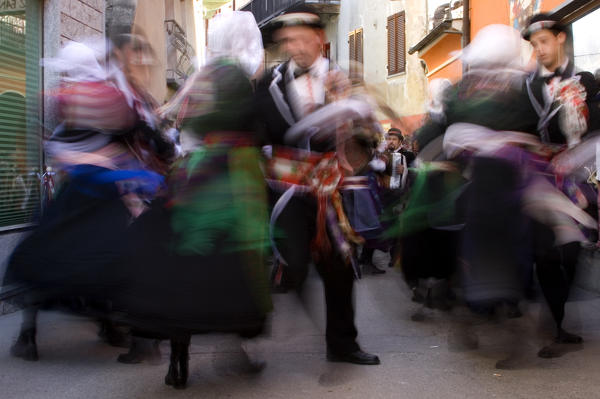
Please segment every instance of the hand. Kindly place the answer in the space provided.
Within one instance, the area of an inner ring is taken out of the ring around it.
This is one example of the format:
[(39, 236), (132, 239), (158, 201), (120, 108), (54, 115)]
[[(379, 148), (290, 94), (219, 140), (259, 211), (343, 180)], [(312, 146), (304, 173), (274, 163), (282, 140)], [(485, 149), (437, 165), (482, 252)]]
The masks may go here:
[(396, 172), (399, 174), (403, 174), (405, 169), (404, 166), (405, 165), (399, 164), (396, 167)]
[(350, 95), (351, 83), (347, 76), (343, 72), (338, 70), (328, 72), (326, 77), (324, 86), (328, 102), (336, 101), (349, 96)]

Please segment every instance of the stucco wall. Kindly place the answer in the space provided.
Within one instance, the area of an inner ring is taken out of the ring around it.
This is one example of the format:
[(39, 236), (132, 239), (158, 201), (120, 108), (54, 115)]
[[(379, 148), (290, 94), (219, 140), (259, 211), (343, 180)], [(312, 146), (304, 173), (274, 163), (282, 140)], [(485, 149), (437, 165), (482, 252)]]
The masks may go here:
[(147, 88), (151, 95), (161, 104), (167, 97), (166, 74), (166, 62), (167, 58), (166, 49), (165, 9), (165, 0), (144, 0), (138, 1), (134, 21), (134, 26), (140, 28), (144, 33), (149, 43), (151, 44), (156, 56), (155, 64), (151, 69)]
[(189, 43), (197, 54), (197, 44), (196, 25), (194, 9), (193, 0), (189, 0), (185, 2), (183, 14), (185, 21), (185, 27), (187, 39)]
[[(164, 20), (174, 20), (184, 29), (188, 43), (196, 50), (196, 30), (193, 0), (144, 0), (138, 1), (134, 21), (134, 26), (142, 30), (156, 53), (156, 63), (151, 69), (147, 87), (152, 96), (160, 103), (164, 102), (171, 94), (166, 85), (166, 70), (169, 64), (169, 55), (167, 51), (167, 35)], [(177, 61), (175, 51), (172, 56), (171, 67), (175, 67)]]
[(337, 51), (338, 61), (344, 68), (348, 68), (349, 58), (348, 33), (359, 28), (363, 28), (363, 41), (364, 77), (366, 83), (376, 88), (388, 102), (394, 110), (402, 115), (411, 115), (423, 113), (426, 96), (426, 78), (418, 56), (406, 54), (406, 72), (390, 77), (387, 73), (387, 17), (404, 10), (406, 14), (406, 50), (416, 43), (425, 35), (426, 17), (425, 3), (421, 0), (387, 1), (379, 1), (367, 2), (360, 0), (343, 0), (341, 4), (339, 18), (337, 38), (338, 47)]
[(568, 3), (568, 1), (566, 0), (540, 0), (542, 1), (541, 6), (541, 11), (543, 12), (547, 12), (551, 11), (555, 8), (563, 4)]
[(461, 44), (462, 36), (457, 34), (451, 34), (443, 37), (433, 45), (433, 47), (420, 57), (426, 62), (430, 74), (429, 80), (440, 78), (446, 78), (451, 80), (455, 80), (462, 75), (462, 65), (460, 60), (456, 60), (437, 71), (435, 70), (453, 58), (452, 52), (461, 51)]
[(509, 0), (470, 0), (471, 12), (470, 14), (471, 18), (471, 39), (473, 39), (482, 27), (492, 24), (509, 24)]

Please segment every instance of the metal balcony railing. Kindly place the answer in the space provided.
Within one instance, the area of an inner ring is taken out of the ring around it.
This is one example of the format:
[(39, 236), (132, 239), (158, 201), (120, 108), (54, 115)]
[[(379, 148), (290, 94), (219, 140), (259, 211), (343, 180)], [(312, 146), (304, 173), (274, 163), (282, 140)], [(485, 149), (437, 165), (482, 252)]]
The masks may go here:
[(258, 24), (261, 28), (267, 24), (270, 20), (286, 11), (288, 9), (298, 5), (304, 4), (316, 7), (318, 12), (318, 7), (323, 6), (339, 6), (341, 0), (253, 0), (241, 9), (243, 11), (248, 11), (252, 12)]
[(192, 60), (195, 55), (195, 52), (191, 45), (188, 43), (186, 34), (182, 27), (174, 20), (165, 20), (165, 26), (167, 37), (167, 67), (166, 76), (168, 84), (172, 84), (181, 85), (189, 75), (193, 72), (194, 66)]

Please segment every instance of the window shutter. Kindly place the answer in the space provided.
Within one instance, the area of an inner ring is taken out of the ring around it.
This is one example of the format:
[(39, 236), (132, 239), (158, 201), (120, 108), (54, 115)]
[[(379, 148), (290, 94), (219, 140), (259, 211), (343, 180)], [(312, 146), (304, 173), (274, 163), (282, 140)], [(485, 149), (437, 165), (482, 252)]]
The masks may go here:
[(349, 58), (350, 74), (352, 75), (354, 71), (355, 65), (356, 54), (355, 37), (355, 33), (353, 30), (349, 35)]
[(360, 29), (356, 31), (355, 36), (355, 41), (356, 51), (355, 49), (356, 57), (356, 61), (361, 64), (363, 63), (363, 33), (362, 29)]
[(363, 53), (363, 32), (362, 28), (349, 32), (349, 53), (350, 75), (352, 79), (362, 79), (363, 71), (362, 65), (364, 60)]
[(0, 231), (25, 226), (32, 222), (33, 216), (38, 214), (40, 209), (40, 181), (38, 175), (41, 169), (41, 144), (38, 96), (40, 89), (40, 69), (39, 65), (40, 49), (40, 23), (41, 19), (40, 2), (31, 0), (23, 12), (0, 13), (0, 139)]
[(406, 59), (405, 36), (405, 12), (403, 11), (398, 13), (396, 18), (397, 34), (397, 73), (405, 72), (406, 68)]
[(402, 11), (387, 18), (388, 50), (388, 75), (390, 75), (405, 72), (406, 59), (405, 36), (405, 12)]
[(391, 16), (386, 20), (388, 21), (387, 25), (388, 45), (388, 75), (396, 74), (396, 35), (395, 20), (395, 16)]

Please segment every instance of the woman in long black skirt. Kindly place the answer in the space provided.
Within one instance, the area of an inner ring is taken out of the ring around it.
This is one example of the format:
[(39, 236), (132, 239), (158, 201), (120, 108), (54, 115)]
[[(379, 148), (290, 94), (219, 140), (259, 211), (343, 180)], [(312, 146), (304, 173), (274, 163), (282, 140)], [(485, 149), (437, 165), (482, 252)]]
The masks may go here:
[(168, 179), (169, 193), (163, 203), (157, 203), (134, 223), (131, 230), (131, 256), (125, 263), (132, 274), (131, 285), (121, 292), (119, 304), (136, 335), (171, 339), (171, 358), (165, 384), (184, 389), (188, 376), (190, 335), (213, 332), (232, 332), (248, 337), (261, 333), (271, 305), (264, 252), (268, 247), (267, 203), (263, 176), (259, 166), (260, 154), (252, 127), (252, 88), (249, 77), (255, 73), (262, 59), (262, 43), (259, 30), (251, 14), (236, 12), (211, 21), (209, 35), (210, 62), (190, 79), (183, 89), (165, 109), (166, 114), (175, 112), (182, 131), (181, 140), (185, 155), (175, 166)]

